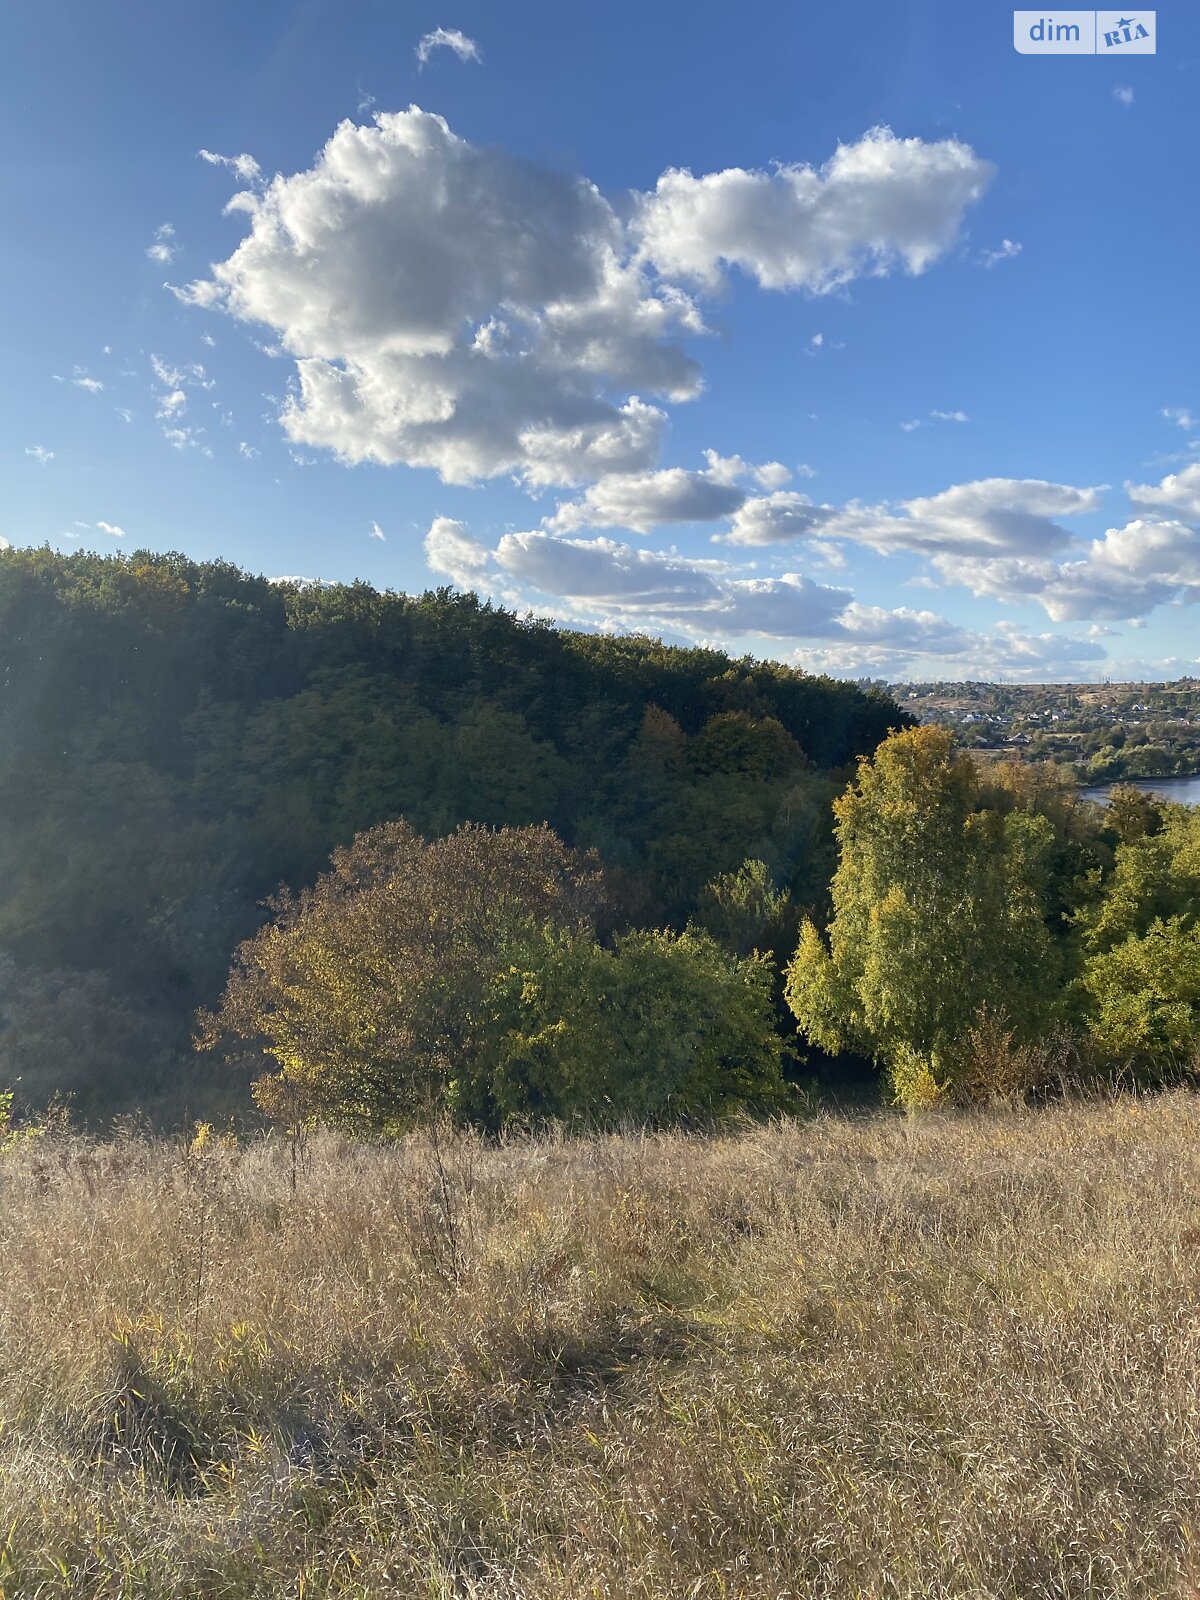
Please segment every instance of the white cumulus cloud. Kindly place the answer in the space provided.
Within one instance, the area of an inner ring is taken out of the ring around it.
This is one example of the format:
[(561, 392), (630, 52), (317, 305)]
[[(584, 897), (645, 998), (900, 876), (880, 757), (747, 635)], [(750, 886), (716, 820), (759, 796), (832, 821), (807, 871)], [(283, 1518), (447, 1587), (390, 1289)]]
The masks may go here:
[(746, 546), (763, 546), (799, 539), (824, 529), (837, 515), (833, 507), (815, 505), (807, 495), (796, 491), (777, 491), (769, 495), (747, 499), (734, 517), (730, 531), (723, 537), (727, 543)]
[[(958, 141), (901, 140), (881, 129), (842, 149), (820, 170), (790, 166), (771, 173), (665, 174), (655, 192), (635, 198), (629, 222), (591, 183), (461, 140), (441, 118), (415, 109), (378, 115), (368, 127), (342, 122), (311, 168), (235, 197), (234, 208), (248, 217), (248, 235), (210, 277), (174, 291), (182, 300), (267, 326), (296, 364), (296, 387), (280, 418), (293, 444), (326, 447), (344, 460), (428, 466), (452, 483), (514, 473), (533, 487), (586, 484), (610, 474), (645, 475), (655, 466), (667, 418), (664, 407), (700, 394), (700, 370), (684, 341), (707, 331), (695, 294), (675, 279), (713, 283), (721, 261), (741, 262), (765, 284), (826, 289), (861, 272), (921, 271), (953, 244), (965, 207), (981, 192), (992, 169)], [(703, 245), (675, 226), (680, 206), (696, 220)], [(754, 197), (746, 206), (713, 201), (731, 185)]]
[(1193, 463), (1175, 474), (1168, 475), (1157, 485), (1126, 485), (1134, 512), (1144, 512), (1154, 515), (1162, 513), (1179, 517), (1186, 521), (1200, 522), (1200, 463)]
[(572, 530), (583, 526), (628, 528), (645, 533), (660, 526), (722, 520), (736, 512), (748, 496), (743, 479), (764, 487), (789, 480), (790, 471), (777, 461), (754, 466), (737, 456), (723, 457), (711, 450), (706, 452), (707, 468), (697, 471), (676, 467), (636, 474), (609, 474), (588, 489), (580, 500), (563, 504), (545, 525), (556, 530)]
[(848, 590), (815, 582), (797, 573), (767, 578), (721, 561), (688, 558), (674, 551), (652, 551), (603, 536), (590, 539), (560, 537), (546, 530), (504, 534), (492, 550), (459, 522), (438, 517), (425, 538), (430, 569), (462, 587), (494, 594), (583, 625), (704, 640), (756, 638), (773, 642), (767, 650), (791, 649), (791, 659), (810, 669), (839, 675), (901, 677), (926, 663), (945, 676), (1043, 677), (1078, 673), (1105, 659), (1103, 648), (1093, 640), (1054, 634), (1031, 635), (1006, 622), (985, 633), (974, 632), (931, 611), (863, 605)]
[(662, 273), (715, 287), (727, 267), (737, 266), (766, 288), (828, 292), (864, 274), (884, 274), (899, 268), (916, 275), (924, 271), (957, 242), (965, 209), (981, 197), (995, 169), (961, 142), (897, 138), (889, 128), (874, 128), (855, 144), (841, 145), (822, 168), (784, 163), (769, 171), (734, 168), (697, 177), (684, 168), (664, 172), (653, 193), (641, 197), (634, 223), (642, 254)]
[(590, 184), (470, 144), (454, 136), (443, 119), (416, 110), (379, 116), (370, 128), (343, 122), (310, 171), (274, 181), (261, 197), (245, 196), (251, 233), (209, 281), (180, 292), (187, 298), (272, 327), (296, 362), (299, 388), (281, 418), (293, 443), (328, 447), (346, 460), (431, 466), (452, 482), (518, 471), (537, 483), (569, 482), (648, 467), (656, 456), (665, 414), (636, 393), (638, 389), (683, 399), (699, 391), (698, 370), (675, 336), (702, 326), (689, 298), (673, 290), (650, 289), (639, 271), (621, 259), (622, 229), (610, 205)]
[(790, 659), (807, 671), (839, 677), (901, 679), (933, 675), (948, 678), (984, 677), (998, 681), (1057, 681), (1098, 675), (1105, 658), (1104, 649), (1091, 640), (1053, 633), (1031, 634), (1003, 621), (986, 633), (959, 628), (930, 613), (896, 612), (885, 614), (895, 618), (895, 638), (889, 638), (885, 627), (877, 640), (855, 639), (798, 647)]
[(428, 566), (438, 575), (447, 577), (464, 589), (473, 588), (486, 572), (492, 561), (492, 552), (469, 532), (464, 524), (451, 518), (438, 516), (434, 519), (425, 537), (424, 549)]
[(495, 550), (495, 563), (506, 576), (578, 609), (627, 623), (666, 626), (705, 636), (757, 635), (794, 637), (827, 632), (852, 598), (848, 591), (826, 587), (795, 573), (776, 578), (735, 577), (724, 563), (690, 559), (671, 552), (649, 551), (601, 536), (590, 540), (562, 538), (543, 531), (504, 534)]
[(957, 485), (936, 494), (903, 502), (896, 508), (853, 503), (843, 506), (813, 505), (806, 495), (787, 491), (745, 502), (723, 540), (734, 545), (771, 545), (819, 533), (826, 538), (850, 540), (882, 553), (901, 550), (938, 555), (951, 551), (962, 555), (1043, 554), (1067, 546), (1073, 535), (1053, 519), (1083, 514), (1098, 508), (1102, 491), (1044, 482), (995, 478)]
[(974, 594), (1012, 603), (1032, 601), (1040, 605), (1052, 621), (1140, 620), (1157, 607), (1181, 599), (1200, 600), (1200, 534), (1181, 523), (1135, 519), (1084, 546), (1078, 558), (1060, 561), (1017, 557), (972, 560), (955, 557), (938, 558), (937, 565), (945, 580), (965, 584)]

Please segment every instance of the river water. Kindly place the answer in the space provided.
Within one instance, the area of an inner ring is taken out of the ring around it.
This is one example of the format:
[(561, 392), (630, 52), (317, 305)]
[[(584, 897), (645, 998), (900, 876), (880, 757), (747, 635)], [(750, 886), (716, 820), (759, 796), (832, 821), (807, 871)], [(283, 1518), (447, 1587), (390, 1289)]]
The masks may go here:
[[(1153, 794), (1177, 803), (1188, 805), (1200, 805), (1200, 776), (1188, 776), (1119, 780), (1144, 792)], [(1111, 785), (1082, 787), (1079, 792), (1082, 798), (1102, 803), (1106, 801)]]

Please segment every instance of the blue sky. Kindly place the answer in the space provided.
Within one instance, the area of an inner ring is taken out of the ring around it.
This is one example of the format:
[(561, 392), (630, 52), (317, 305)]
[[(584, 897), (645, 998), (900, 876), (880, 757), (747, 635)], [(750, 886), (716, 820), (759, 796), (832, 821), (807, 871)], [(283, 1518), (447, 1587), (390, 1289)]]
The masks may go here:
[(847, 7), (377, 3), (83, 5), (73, 0), (20, 0), (9, 6), (0, 84), (6, 381), (0, 394), (0, 535), (12, 543), (218, 555), (271, 575), (366, 580), (408, 591), (450, 581), (574, 624), (705, 641), (852, 676), (1084, 678), (1194, 673), (1200, 572), (1200, 354), (1194, 306), (1199, 223), (1185, 178), (1200, 153), (1200, 12), (1159, 9), (1156, 56), (1027, 57), (1012, 50), (1012, 11), (985, 0), (892, 0)]

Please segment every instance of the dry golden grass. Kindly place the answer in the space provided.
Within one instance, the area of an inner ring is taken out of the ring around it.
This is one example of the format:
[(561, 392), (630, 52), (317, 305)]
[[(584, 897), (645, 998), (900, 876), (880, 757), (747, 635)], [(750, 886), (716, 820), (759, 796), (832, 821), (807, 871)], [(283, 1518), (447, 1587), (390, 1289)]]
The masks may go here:
[(476, 1597), (480, 1600), (844, 1597), (1190, 1596), (1200, 1572), (1200, 1100), (1177, 1094), (1043, 1111), (831, 1118), (711, 1140), (681, 1136), (376, 1148), (321, 1138), (292, 1192), (287, 1146), (275, 1141), (195, 1152), (155, 1140), (46, 1139), (0, 1161), (0, 1592), (3, 1596)]

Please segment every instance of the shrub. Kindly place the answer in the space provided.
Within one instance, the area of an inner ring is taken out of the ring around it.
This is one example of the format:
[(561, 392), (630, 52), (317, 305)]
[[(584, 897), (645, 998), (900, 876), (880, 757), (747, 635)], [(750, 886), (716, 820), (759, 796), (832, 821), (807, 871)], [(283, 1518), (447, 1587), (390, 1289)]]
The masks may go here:
[(305, 1115), (365, 1129), (398, 1129), (439, 1110), (449, 1080), (477, 1047), (485, 994), (511, 943), (543, 925), (579, 932), (590, 926), (604, 898), (597, 861), (568, 850), (547, 826), (493, 831), (473, 824), (428, 843), (402, 820), (370, 830), (333, 856), (330, 869), (298, 897), (284, 892), (271, 903), (274, 920), (239, 948), (218, 1013), (200, 1018), (197, 1046), (208, 1049), (229, 1037), (272, 1058), (293, 1094), (260, 1083), (256, 1097), (263, 1107), (303, 1102)]
[(773, 1024), (771, 966), (764, 957), (738, 958), (723, 950), (709, 934), (692, 929), (682, 935), (636, 930), (604, 949), (592, 936), (545, 932), (497, 977), (490, 996), (490, 1040), (470, 1075), (456, 1086), (459, 1113), (489, 1123), (554, 1119), (592, 1124), (718, 1122), (744, 1111), (763, 1111), (783, 1106), (786, 1092), (781, 1073), (783, 1042)]

